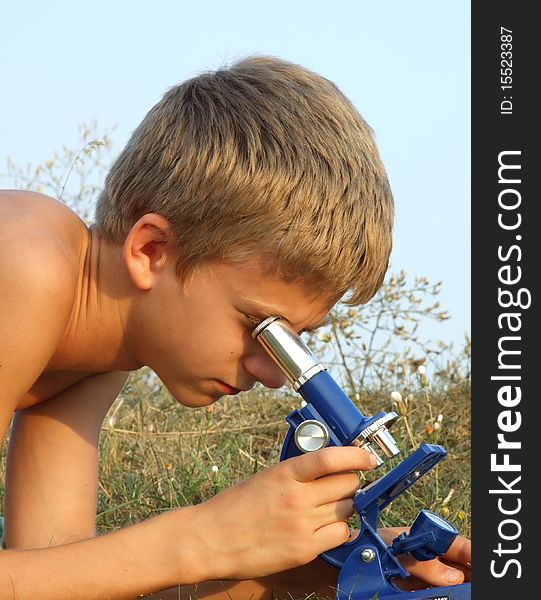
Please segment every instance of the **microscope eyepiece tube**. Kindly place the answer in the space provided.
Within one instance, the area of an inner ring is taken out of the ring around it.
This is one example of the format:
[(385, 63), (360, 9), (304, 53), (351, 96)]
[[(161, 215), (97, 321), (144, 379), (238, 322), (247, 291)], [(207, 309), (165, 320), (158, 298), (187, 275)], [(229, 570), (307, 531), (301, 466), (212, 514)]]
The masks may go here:
[[(387, 429), (397, 418), (396, 413), (381, 413), (373, 417), (365, 417), (327, 371), (325, 367), (305, 344), (287, 320), (279, 316), (271, 316), (260, 323), (252, 332), (252, 337), (258, 341), (286, 376), (294, 388), (312, 408), (317, 413), (317, 417), (309, 417), (307, 423), (312, 423), (311, 419), (322, 420), (339, 443), (346, 445), (352, 444), (364, 447), (375, 455), (380, 465), (383, 461), (376, 450), (376, 445), (389, 458), (399, 453), (399, 449)], [(322, 433), (306, 429), (311, 440), (308, 446), (303, 438), (296, 446), (303, 451), (310, 451), (314, 448), (310, 444), (318, 438), (318, 443), (325, 437)], [(328, 438), (323, 442), (328, 444)]]
[(260, 323), (253, 331), (252, 338), (257, 339), (282, 370), (296, 391), (313, 376), (327, 369), (303, 342), (288, 322), (279, 316), (271, 316)]

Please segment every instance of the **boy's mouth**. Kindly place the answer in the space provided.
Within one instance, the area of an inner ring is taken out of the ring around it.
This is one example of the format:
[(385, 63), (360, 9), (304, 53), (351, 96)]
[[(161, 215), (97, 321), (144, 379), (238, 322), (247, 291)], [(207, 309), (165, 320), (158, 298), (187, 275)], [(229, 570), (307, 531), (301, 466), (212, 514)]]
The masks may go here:
[(216, 380), (218, 386), (222, 392), (228, 395), (234, 395), (239, 393), (243, 390), (230, 386), (221, 380)]

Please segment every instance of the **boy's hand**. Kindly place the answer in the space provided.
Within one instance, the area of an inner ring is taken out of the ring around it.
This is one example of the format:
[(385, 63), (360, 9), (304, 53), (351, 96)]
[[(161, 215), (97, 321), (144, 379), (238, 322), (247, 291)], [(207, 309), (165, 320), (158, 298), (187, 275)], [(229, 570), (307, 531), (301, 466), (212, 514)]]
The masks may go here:
[[(417, 561), (410, 555), (401, 555), (400, 560), (411, 576), (406, 579), (398, 579), (396, 583), (403, 589), (412, 590), (424, 589), (428, 586), (442, 586), (455, 585), (471, 579), (471, 540), (458, 535), (444, 557), (428, 561)], [(408, 529), (406, 528), (384, 528), (378, 529), (378, 533), (388, 546), (396, 536)]]
[(347, 520), (353, 513), (353, 496), (359, 485), (358, 475), (350, 471), (368, 470), (375, 466), (372, 454), (355, 447), (330, 447), (281, 462), (220, 493), (213, 498), (197, 507), (204, 524), (202, 530), (207, 532), (211, 539), (201, 540), (206, 550), (205, 560), (209, 569), (209, 579), (246, 579), (264, 576), (305, 564), (313, 560), (322, 552), (340, 545), (349, 539)]

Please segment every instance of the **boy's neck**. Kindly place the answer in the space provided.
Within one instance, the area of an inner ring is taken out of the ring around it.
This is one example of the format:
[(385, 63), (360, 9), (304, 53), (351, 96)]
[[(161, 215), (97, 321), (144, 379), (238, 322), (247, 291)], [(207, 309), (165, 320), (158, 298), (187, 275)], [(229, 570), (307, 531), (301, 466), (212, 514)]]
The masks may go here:
[(78, 276), (74, 301), (68, 325), (64, 337), (48, 367), (48, 370), (76, 370), (96, 372), (105, 372), (115, 370), (134, 370), (141, 366), (131, 354), (128, 334), (126, 325), (135, 289), (130, 285), (122, 257), (122, 247), (106, 242), (95, 229), (91, 227), (82, 245), (78, 266)]

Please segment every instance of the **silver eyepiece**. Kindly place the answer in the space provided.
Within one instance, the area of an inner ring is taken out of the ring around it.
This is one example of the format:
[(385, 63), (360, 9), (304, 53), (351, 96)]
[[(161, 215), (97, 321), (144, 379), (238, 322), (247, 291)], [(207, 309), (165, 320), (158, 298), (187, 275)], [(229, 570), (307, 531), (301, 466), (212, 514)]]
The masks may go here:
[(279, 316), (271, 316), (260, 323), (252, 333), (252, 338), (257, 339), (282, 370), (296, 391), (313, 376), (326, 368), (303, 342), (295, 331), (287, 321)]

